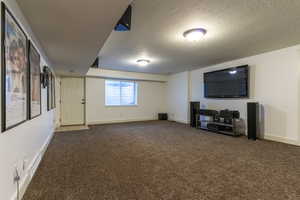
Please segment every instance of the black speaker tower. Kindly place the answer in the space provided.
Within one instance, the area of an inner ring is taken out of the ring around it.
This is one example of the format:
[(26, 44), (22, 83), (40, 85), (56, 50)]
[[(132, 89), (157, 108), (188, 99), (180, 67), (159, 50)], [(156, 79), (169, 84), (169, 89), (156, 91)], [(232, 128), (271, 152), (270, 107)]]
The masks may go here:
[(248, 134), (248, 139), (256, 140), (259, 133), (259, 103), (257, 102), (250, 102), (248, 103), (247, 104), (247, 116)]
[(196, 127), (196, 122), (195, 117), (196, 113), (200, 110), (200, 102), (190, 102), (190, 126), (192, 127)]

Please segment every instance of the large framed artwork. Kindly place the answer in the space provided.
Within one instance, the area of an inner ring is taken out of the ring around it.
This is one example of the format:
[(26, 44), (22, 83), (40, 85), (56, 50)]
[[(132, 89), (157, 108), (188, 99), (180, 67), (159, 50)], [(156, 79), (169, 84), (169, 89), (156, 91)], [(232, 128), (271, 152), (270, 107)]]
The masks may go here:
[(30, 119), (32, 119), (40, 115), (41, 115), (41, 79), (40, 60), (40, 56), (38, 52), (31, 42), (29, 44), (29, 57), (30, 85)]
[(1, 3), (2, 14), (1, 18), (2, 22), (2, 87), (2, 131), (10, 129), (24, 122), (28, 119), (28, 78), (29, 73), (27, 59), (27, 50), (28, 42), (27, 37), (25, 33), (14, 17), (11, 13), (7, 8), (4, 3)]

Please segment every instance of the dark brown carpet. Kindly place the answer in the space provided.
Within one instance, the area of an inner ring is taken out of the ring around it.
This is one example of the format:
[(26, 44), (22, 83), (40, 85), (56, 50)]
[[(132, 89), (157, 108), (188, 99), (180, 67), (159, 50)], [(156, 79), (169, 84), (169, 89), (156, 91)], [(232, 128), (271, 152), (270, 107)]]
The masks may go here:
[(300, 200), (300, 148), (295, 146), (265, 141), (248, 141), (245, 137), (235, 138), (227, 136), (203, 132), (178, 123), (154, 121), (109, 125), (94, 126), (89, 130), (60, 133), (56, 134), (40, 166), (25, 195), (23, 200)]

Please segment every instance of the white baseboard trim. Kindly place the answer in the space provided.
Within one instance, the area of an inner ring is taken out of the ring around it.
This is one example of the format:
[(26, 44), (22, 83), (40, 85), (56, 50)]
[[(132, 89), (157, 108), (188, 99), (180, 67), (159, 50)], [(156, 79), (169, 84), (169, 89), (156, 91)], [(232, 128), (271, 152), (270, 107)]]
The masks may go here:
[(172, 119), (168, 120), (171, 121), (172, 121), (185, 124), (189, 124), (189, 122), (184, 120)]
[(87, 122), (88, 125), (95, 125), (108, 124), (119, 123), (134, 122), (150, 121), (154, 121), (159, 119), (153, 118), (146, 118), (144, 119), (135, 119), (119, 120), (115, 120), (101, 121), (97, 121)]
[[(52, 139), (54, 134), (54, 130), (53, 130), (51, 135), (49, 135), (45, 142), (30, 163), (25, 171), (25, 175), (22, 177), (21, 178), (19, 186), (19, 199), (21, 200), (23, 197), (34, 175), (49, 145)], [(17, 197), (17, 190), (11, 199), (12, 200), (18, 200)]]
[(293, 140), (286, 138), (278, 136), (265, 135), (264, 134), (263, 139), (272, 141), (279, 142), (283, 143), (290, 144), (298, 146), (300, 146), (299, 142), (295, 140)]

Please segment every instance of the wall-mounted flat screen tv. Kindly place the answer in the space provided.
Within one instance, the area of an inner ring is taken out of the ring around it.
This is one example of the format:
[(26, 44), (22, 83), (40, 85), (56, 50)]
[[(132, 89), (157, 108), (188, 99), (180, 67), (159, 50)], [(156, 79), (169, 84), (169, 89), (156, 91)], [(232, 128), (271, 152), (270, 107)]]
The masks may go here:
[(215, 71), (204, 73), (204, 96), (207, 98), (248, 98), (249, 96), (248, 83), (249, 69), (248, 65), (244, 65), (244, 66), (235, 67), (233, 68), (229, 68), (222, 70)]

